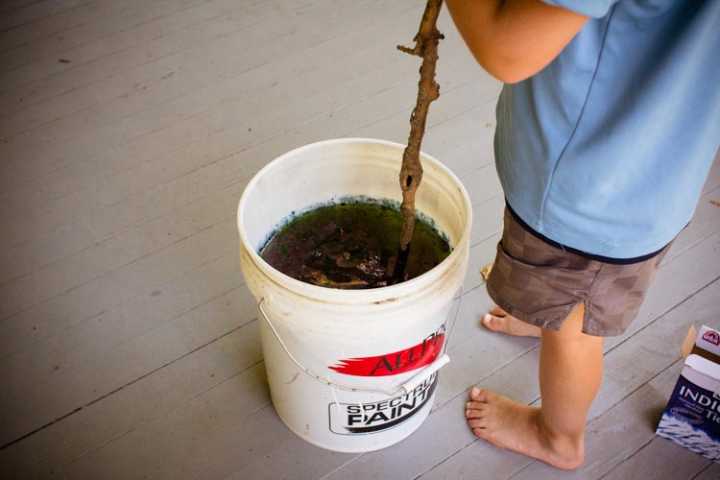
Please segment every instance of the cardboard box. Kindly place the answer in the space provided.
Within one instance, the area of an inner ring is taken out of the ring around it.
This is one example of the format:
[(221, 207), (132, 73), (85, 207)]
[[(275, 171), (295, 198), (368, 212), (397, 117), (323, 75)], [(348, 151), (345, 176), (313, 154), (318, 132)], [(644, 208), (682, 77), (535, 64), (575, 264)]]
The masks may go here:
[(720, 462), (720, 332), (704, 325), (694, 336), (694, 343), (691, 339), (696, 330), (692, 329), (684, 348), (684, 353), (687, 354), (684, 367), (657, 427), (656, 434), (674, 442), (713, 461)]

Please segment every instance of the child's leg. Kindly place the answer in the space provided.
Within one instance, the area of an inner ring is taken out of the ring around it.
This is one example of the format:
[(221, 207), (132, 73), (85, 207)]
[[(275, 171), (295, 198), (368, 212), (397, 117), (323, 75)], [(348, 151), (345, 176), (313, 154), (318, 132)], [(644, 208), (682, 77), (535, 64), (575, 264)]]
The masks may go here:
[(602, 378), (603, 354), (603, 338), (587, 335), (581, 332), (584, 309), (581, 303), (570, 315), (559, 331), (543, 330), (542, 336), (539, 379), (542, 400), (541, 415), (542, 425), (549, 438), (568, 443), (567, 448), (575, 447), (582, 451), (587, 413), (599, 389)]
[(469, 426), (477, 436), (497, 445), (541, 460), (559, 468), (570, 469), (577, 468), (583, 461), (583, 440), (587, 413), (600, 385), (602, 373), (602, 338), (585, 335), (581, 331), (584, 308), (580, 304), (570, 314), (559, 331), (543, 330), (540, 366), (540, 387), (542, 398), (542, 408), (535, 408), (520, 404), (487, 390), (473, 389), (466, 411)]

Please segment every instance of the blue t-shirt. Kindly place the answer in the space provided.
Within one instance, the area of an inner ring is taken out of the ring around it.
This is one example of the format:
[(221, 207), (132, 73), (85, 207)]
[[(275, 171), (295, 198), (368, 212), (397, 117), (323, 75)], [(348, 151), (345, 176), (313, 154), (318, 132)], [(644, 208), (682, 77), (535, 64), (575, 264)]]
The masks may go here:
[(720, 141), (720, 0), (543, 0), (591, 17), (581, 31), (553, 62), (528, 80), (504, 87), (498, 103), (495, 149), (498, 172), (508, 203), (529, 226), (554, 241), (591, 254), (622, 259), (641, 256), (658, 250), (671, 241), (690, 221)]

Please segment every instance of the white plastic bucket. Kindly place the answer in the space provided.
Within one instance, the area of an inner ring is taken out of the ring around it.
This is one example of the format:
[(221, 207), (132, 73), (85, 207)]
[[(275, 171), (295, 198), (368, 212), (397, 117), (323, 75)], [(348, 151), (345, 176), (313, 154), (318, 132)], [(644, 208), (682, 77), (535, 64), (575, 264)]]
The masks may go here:
[(458, 179), (438, 161), (423, 153), (424, 177), (416, 199), (417, 209), (434, 220), (438, 228), (448, 236), (453, 252), (439, 265), (415, 279), (387, 287), (365, 290), (338, 290), (302, 283), (272, 268), (257, 253), (275, 227), (292, 213), (345, 196), (363, 195), (375, 198), (400, 200), (398, 176), (404, 146), (395, 143), (368, 139), (338, 139), (311, 144), (286, 153), (267, 165), (250, 181), (241, 198), (238, 210), (241, 264), (246, 281), (258, 303), (262, 346), (272, 401), (279, 416), (290, 429), (308, 442), (334, 451), (363, 452), (387, 447), (407, 437), (423, 423), (432, 406), (439, 369), (449, 361), (444, 349), (453, 297), (461, 286), (467, 269), (472, 212), (468, 194)]

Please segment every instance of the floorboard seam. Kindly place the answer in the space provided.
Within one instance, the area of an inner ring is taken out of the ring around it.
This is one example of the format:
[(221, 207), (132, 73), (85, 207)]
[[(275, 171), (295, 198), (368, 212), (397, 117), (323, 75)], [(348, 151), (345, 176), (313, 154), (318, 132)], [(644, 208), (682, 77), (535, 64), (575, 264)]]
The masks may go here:
[[(0, 319), (0, 323), (5, 321), (14, 316), (19, 315), (32, 309), (42, 304), (53, 300), (57, 298), (70, 293), (84, 286), (114, 273), (119, 269), (128, 267), (144, 259), (168, 249), (177, 244), (190, 238), (196, 234), (213, 229), (216, 225), (211, 225), (191, 235), (179, 239), (171, 244), (167, 245), (156, 251), (147, 253), (127, 263), (115, 268), (103, 272), (83, 282), (35, 303), (22, 308)], [(213, 262), (222, 258), (226, 254), (222, 254), (211, 258), (192, 268), (191, 271)], [(34, 274), (29, 274), (29, 276)]]
[[(28, 135), (38, 128), (51, 124), (56, 121), (61, 120), (69, 116), (82, 113), (86, 111), (92, 111), (96, 106), (93, 105), (84, 107), (59, 117), (28, 127), (27, 129), (14, 132), (6, 138), (12, 138), (23, 135)], [(273, 60), (261, 62), (248, 68), (237, 71), (235, 75), (228, 77), (230, 79), (242, 75), (258, 68), (268, 65), (277, 59), (273, 57)], [(152, 106), (161, 106), (186, 96), (194, 90), (190, 90), (177, 95)], [(312, 45), (308, 49), (316, 48), (345, 35), (345, 31), (320, 43)], [(155, 62), (166, 57), (174, 55), (178, 55), (177, 51), (176, 53), (164, 55), (153, 60), (139, 65), (138, 68)], [(203, 110), (185, 118), (188, 118), (205, 113), (210, 110)], [(137, 112), (121, 117), (117, 117), (118, 121), (134, 115), (139, 112)], [(117, 96), (104, 100), (111, 101), (117, 100), (122, 97)], [(61, 96), (68, 93), (72, 93), (73, 90), (71, 90), (57, 96)], [(98, 81), (85, 86), (90, 86), (103, 81)], [(285, 57), (280, 58), (290, 58), (291, 54)], [(132, 138), (137, 138), (143, 135), (139, 135)], [(206, 84), (199, 88), (207, 87)], [(157, 131), (163, 130), (163, 127)], [(310, 117), (311, 120), (315, 117)], [(42, 105), (40, 103), (35, 105)]]
[[(263, 363), (263, 359), (256, 362), (234, 373), (223, 380), (198, 393), (188, 398), (186, 402), (167, 412), (166, 415), (169, 415), (178, 410), (187, 404), (207, 393)], [(136, 424), (125, 431), (113, 436), (101, 444), (95, 447), (89, 448), (72, 458), (63, 466), (72, 464), (88, 454), (101, 450), (108, 445), (137, 430), (146, 424)], [(265, 402), (245, 416), (248, 418), (268, 406), (271, 402)], [(147, 423), (155, 420), (159, 417), (149, 418)]]
[(633, 451), (626, 455), (623, 459), (619, 461), (608, 470), (599, 477), (597, 477), (597, 480), (602, 480), (606, 478), (614, 471), (621, 467), (623, 464), (643, 450), (651, 444), (656, 437), (653, 436)]
[(138, 382), (164, 368), (194, 353), (242, 328), (242, 326), (236, 326), (225, 333), (195, 348), (172, 360), (167, 362), (124, 384), (72, 410), (23, 435), (0, 446), (0, 451), (4, 450), (19, 442), (24, 440), (69, 417), (76, 414), (82, 410), (91, 406)]
[[(74, 10), (77, 10), (93, 3), (96, 3), (95, 0), (89, 0), (91, 1), (76, 5), (68, 9), (57, 12), (44, 15), (40, 17), (0, 29), (0, 35), (10, 31), (15, 30), (39, 21), (61, 14), (65, 14)], [(18, 48), (27, 47), (27, 43), (25, 42), (22, 44), (6, 49), (0, 51), (1, 54)], [(72, 25), (64, 29), (53, 33), (52, 34), (56, 35), (75, 27), (77, 25)], [(27, 6), (20, 7), (20, 9), (27, 7)]]
[(465, 445), (429, 468), (414, 477), (413, 476), (413, 480), (418, 480), (427, 474), (431, 472), (442, 465), (470, 446), (477, 442), (477, 440), (474, 440), (469, 443)]
[(711, 461), (703, 468), (698, 472), (690, 479), (688, 480), (694, 480), (698, 478), (713, 466), (715, 463)]

